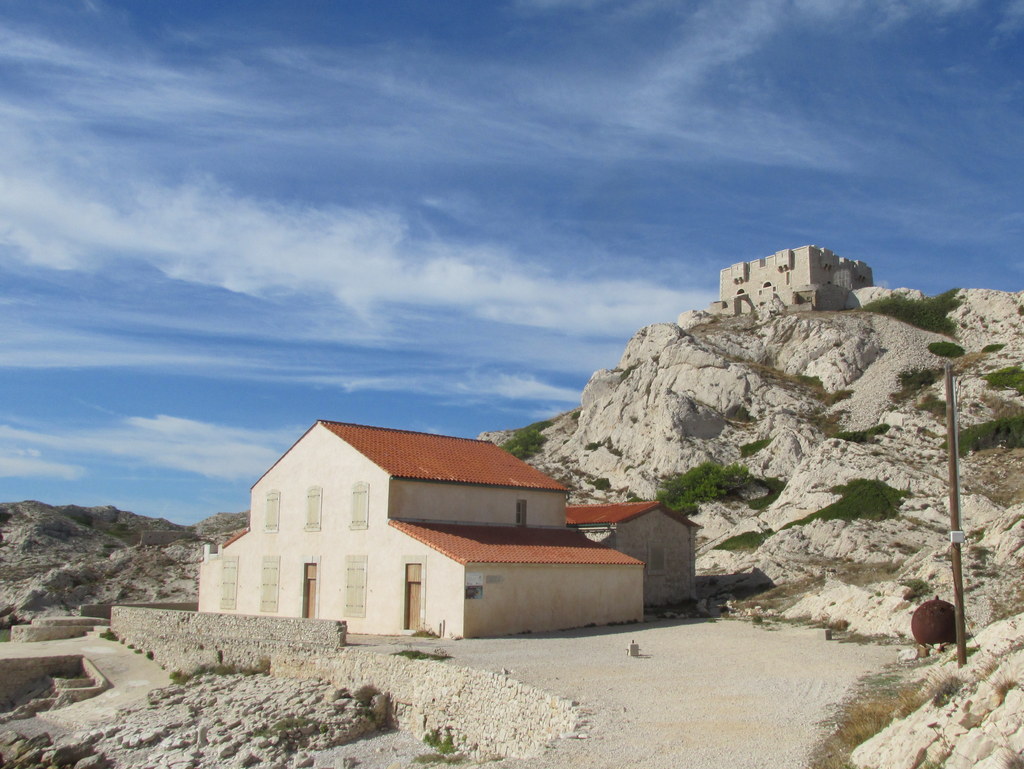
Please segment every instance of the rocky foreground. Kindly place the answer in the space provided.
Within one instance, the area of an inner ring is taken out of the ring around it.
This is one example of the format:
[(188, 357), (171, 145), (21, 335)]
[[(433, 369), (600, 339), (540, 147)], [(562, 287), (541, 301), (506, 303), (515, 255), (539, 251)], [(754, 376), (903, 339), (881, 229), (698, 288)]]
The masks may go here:
[(108, 767), (153, 767), (157, 769), (197, 769), (226, 766), (278, 769), (313, 766), (312, 752), (339, 746), (378, 730), (388, 722), (388, 698), (367, 686), (353, 693), (324, 682), (275, 678), (262, 674), (204, 674), (182, 684), (151, 691), (147, 703), (120, 711), (117, 723), (84, 731), (72, 731), (53, 739), (46, 732), (23, 738), (13, 722), (9, 731), (0, 733), (0, 766), (21, 769), (72, 767), (76, 769), (104, 769)]

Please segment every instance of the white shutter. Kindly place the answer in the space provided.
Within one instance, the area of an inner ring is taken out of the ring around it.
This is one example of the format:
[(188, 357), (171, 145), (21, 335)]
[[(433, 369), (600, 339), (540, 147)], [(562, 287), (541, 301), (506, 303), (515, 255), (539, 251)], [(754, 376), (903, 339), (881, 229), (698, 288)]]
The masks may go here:
[(278, 608), (278, 594), (280, 563), (280, 556), (264, 556), (262, 562), (261, 599), (260, 612), (276, 612)]
[(351, 617), (365, 617), (366, 576), (367, 568), (367, 555), (347, 555), (346, 560), (345, 615)]
[(271, 491), (266, 494), (265, 519), (265, 531), (278, 531), (279, 527), (280, 509), (280, 491)]
[(368, 484), (364, 482), (358, 482), (353, 486), (352, 499), (352, 510), (351, 529), (363, 529), (367, 528), (368, 518)]
[(237, 576), (238, 558), (237, 557), (222, 557), (221, 562), (221, 593), (220, 608), (226, 610), (236, 610), (237, 581)]
[(322, 493), (322, 488), (315, 486), (309, 489), (307, 493), (307, 501), (305, 530), (310, 531), (319, 531), (321, 527)]

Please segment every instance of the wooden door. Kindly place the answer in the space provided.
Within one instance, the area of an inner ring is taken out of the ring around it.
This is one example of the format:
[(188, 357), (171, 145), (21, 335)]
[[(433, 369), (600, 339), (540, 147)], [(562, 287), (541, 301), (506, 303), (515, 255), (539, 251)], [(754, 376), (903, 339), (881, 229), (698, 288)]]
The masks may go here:
[(405, 629), (416, 630), (420, 629), (422, 591), (422, 564), (406, 564), (405, 589), (405, 612), (404, 625)]
[(303, 603), (303, 609), (302, 616), (305, 618), (314, 618), (316, 614), (317, 576), (317, 564), (313, 563), (307, 563), (304, 568)]

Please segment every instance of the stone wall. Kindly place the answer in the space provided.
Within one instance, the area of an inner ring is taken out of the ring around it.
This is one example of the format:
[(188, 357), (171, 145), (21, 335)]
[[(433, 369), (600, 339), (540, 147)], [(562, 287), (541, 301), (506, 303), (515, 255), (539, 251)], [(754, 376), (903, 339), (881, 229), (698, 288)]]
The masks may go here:
[(578, 708), (570, 701), (518, 681), (508, 675), (458, 666), (450, 661), (411, 660), (400, 656), (379, 654), (350, 648), (331, 656), (308, 661), (274, 657), (271, 670), (274, 675), (328, 680), (338, 686), (353, 688), (368, 683), (390, 696), (396, 723), (419, 738), (434, 731), (441, 737), (450, 733), (457, 748), (478, 757), (506, 757), (526, 758), (535, 755), (552, 740), (577, 729), (579, 720)]
[(0, 710), (10, 709), (17, 700), (38, 681), (54, 676), (73, 677), (82, 674), (82, 655), (61, 655), (57, 656), (30, 658), (16, 658), (0, 660)]
[(152, 652), (154, 660), (167, 670), (192, 671), (202, 666), (222, 664), (245, 668), (259, 667), (276, 654), (303, 659), (310, 657), (333, 654), (345, 647), (346, 625), (343, 621), (193, 612), (117, 606), (111, 612), (111, 628), (121, 640), (147, 652)]
[(79, 608), (80, 616), (99, 618), (110, 620), (113, 606), (123, 606), (137, 608), (146, 608), (194, 611), (198, 611), (198, 602), (190, 602), (164, 603), (159, 602), (106, 604), (82, 604)]
[(303, 679), (322, 679), (353, 690), (366, 683), (389, 695), (396, 723), (419, 738), (434, 731), (442, 738), (448, 733), (460, 749), (480, 757), (496, 756), (527, 757), (537, 754), (549, 741), (578, 728), (578, 711), (573, 702), (519, 682), (507, 675), (457, 666), (451, 662), (415, 660), (345, 648), (346, 623), (338, 621), (189, 612), (125, 607), (113, 608), (110, 628), (125, 642), (152, 655), (165, 669), (189, 671), (204, 665), (223, 664), (254, 668), (269, 661), (271, 675)]

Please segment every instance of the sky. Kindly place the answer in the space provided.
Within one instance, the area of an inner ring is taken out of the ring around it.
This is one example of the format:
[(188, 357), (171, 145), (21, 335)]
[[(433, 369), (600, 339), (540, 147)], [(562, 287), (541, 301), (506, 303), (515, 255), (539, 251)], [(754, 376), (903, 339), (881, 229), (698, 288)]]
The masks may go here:
[(448, 0), (444, 2), (204, 0), (0, 0), (0, 500), (117, 507), (184, 523), (249, 506), (249, 486), (318, 418), (473, 437), (482, 431), (518, 427), (575, 407), (592, 371), (614, 367), (633, 332), (714, 300), (722, 267), (811, 243), (870, 264), (879, 285), (915, 287), (931, 295), (955, 287), (1024, 289), (1024, 0)]

